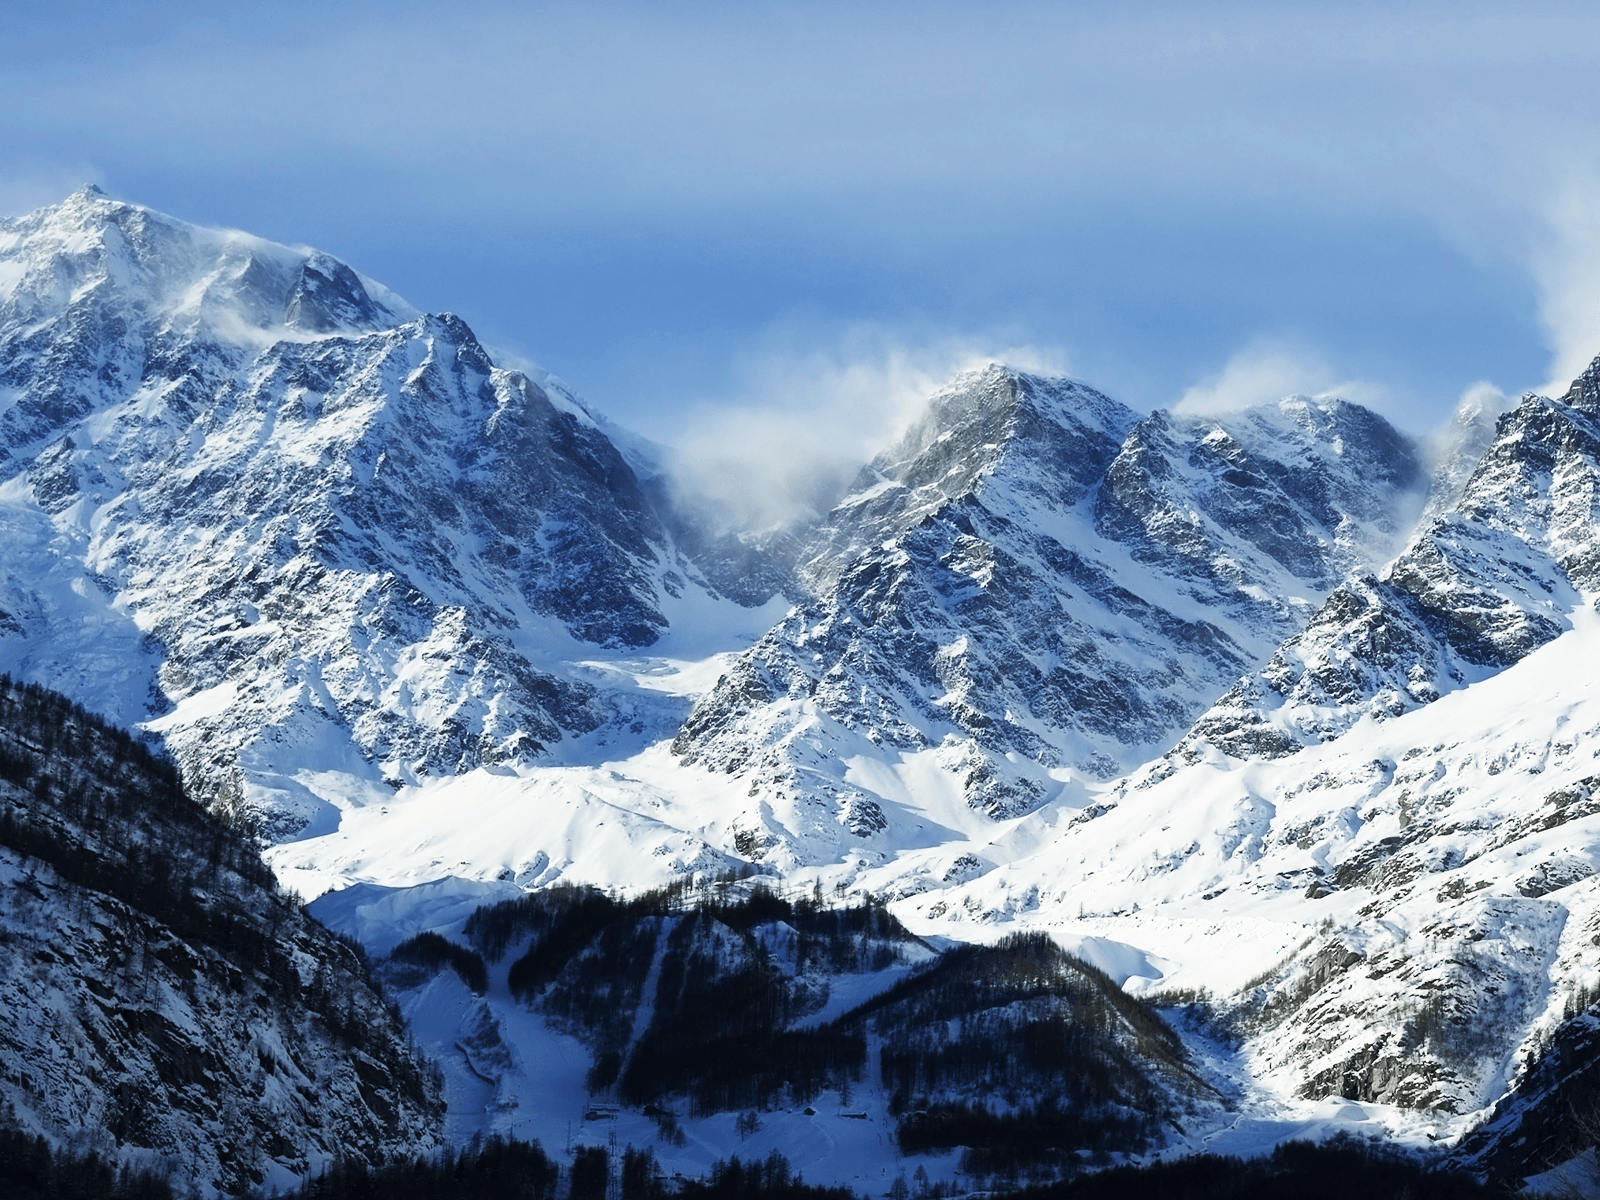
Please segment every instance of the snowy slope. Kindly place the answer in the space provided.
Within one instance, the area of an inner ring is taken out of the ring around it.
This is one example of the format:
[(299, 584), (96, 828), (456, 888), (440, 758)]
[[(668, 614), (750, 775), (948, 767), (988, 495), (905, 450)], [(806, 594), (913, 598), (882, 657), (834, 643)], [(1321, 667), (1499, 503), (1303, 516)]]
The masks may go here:
[[(597, 1145), (651, 1147), (666, 1171), (697, 1178), (731, 1155), (762, 1158), (776, 1149), (811, 1183), (837, 1182), (880, 1190), (905, 1167), (893, 1139), (893, 1121), (877, 1079), (869, 1071), (854, 1082), (847, 1106), (837, 1091), (765, 1109), (755, 1132), (740, 1132), (738, 1110), (694, 1114), (680, 1098), (669, 1106), (684, 1137), (677, 1146), (651, 1116), (595, 1092), (586, 1079), (595, 1060), (594, 1036), (585, 1024), (552, 1016), (545, 1006), (512, 996), (507, 971), (529, 945), (525, 935), (490, 965), (488, 991), (476, 996), (449, 970), (420, 979), (389, 969), (413, 1035), (443, 1069), (447, 1103), (445, 1135), (457, 1143), (492, 1132), (537, 1139), (557, 1158), (567, 1160), (576, 1146)], [(669, 917), (647, 936), (653, 947), (620, 967), (615, 994), (607, 1004), (590, 1006), (601, 1025), (616, 1015), (635, 1044), (654, 1014), (665, 943), (687, 918)], [(892, 985), (932, 955), (924, 946), (902, 946), (881, 969), (805, 970), (797, 983), (816, 992), (823, 1005), (799, 1020), (802, 1025), (825, 1020)], [(404, 919), (414, 931), (431, 930), (464, 944), (467, 913), (421, 888), (393, 895), (389, 901), (416, 901)], [(317, 900), (311, 911), (341, 931), (371, 931), (342, 892)], [(772, 944), (775, 962), (787, 977), (797, 975), (792, 943)], [(925, 1159), (933, 1178), (949, 1179), (957, 1169), (956, 1154)], [(736, 966), (745, 953), (740, 937), (714, 926), (728, 942), (723, 953)], [(865, 1114), (863, 1119), (843, 1117), (846, 1111)]]
[(1497, 676), (1388, 721), (1361, 720), (1344, 737), (1277, 760), (1238, 761), (1216, 754), (1171, 773), (1153, 770), (1108, 788), (1100, 804), (1062, 821), (1040, 849), (962, 887), (906, 901), (896, 908), (915, 929), (986, 938), (1011, 928), (1046, 928), (1068, 937), (1103, 936), (1131, 943), (1161, 965), (1161, 978), (1131, 980), (1141, 990), (1203, 989), (1233, 1014), (1253, 1078), (1284, 1104), (1331, 1095), (1464, 1116), (1483, 1110), (1514, 1082), (1527, 1054), (1556, 1028), (1572, 995), (1600, 980), (1600, 898), (1593, 883), (1600, 866), (1600, 697), (1591, 666), (1600, 652), (1600, 616), (1584, 605), (1562, 616), (1572, 628)]

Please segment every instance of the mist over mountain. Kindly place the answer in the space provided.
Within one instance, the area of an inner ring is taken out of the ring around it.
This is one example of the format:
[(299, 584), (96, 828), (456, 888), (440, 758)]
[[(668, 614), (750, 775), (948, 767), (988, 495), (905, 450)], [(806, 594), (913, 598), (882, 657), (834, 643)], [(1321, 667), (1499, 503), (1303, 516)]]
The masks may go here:
[[(491, 1135), (537, 1139), (559, 1175), (601, 1142), (649, 1147), (662, 1172), (711, 1178), (731, 1154), (776, 1154), (815, 1183), (879, 1187), (914, 1161), (927, 1194), (1212, 1151), (1264, 1153), (1289, 1136), (1351, 1132), (1419, 1150), (1459, 1143), (1458, 1165), (1503, 1180), (1542, 1169), (1511, 1131), (1570, 1158), (1583, 1135), (1553, 1115), (1587, 1046), (1600, 970), (1595, 601), (1600, 594), (1600, 359), (1559, 398), (1479, 399), (1425, 446), (1358, 403), (1301, 395), (1233, 412), (1137, 412), (1081, 381), (994, 364), (956, 374), (832, 497), (729, 505), (551, 377), (499, 366), (461, 319), (419, 311), (331, 255), (197, 227), (87, 190), (0, 228), (0, 662), (14, 699), (59, 713), (60, 748), (31, 726), (7, 733), (13, 1026), (0, 1066), (18, 1126), (131, 1163), (160, 1154), (205, 1191), (299, 1182), (341, 1153), (371, 1162)], [(403, 1034), (353, 951), (301, 912), (294, 890), (318, 921), (363, 945), (410, 1032)]]

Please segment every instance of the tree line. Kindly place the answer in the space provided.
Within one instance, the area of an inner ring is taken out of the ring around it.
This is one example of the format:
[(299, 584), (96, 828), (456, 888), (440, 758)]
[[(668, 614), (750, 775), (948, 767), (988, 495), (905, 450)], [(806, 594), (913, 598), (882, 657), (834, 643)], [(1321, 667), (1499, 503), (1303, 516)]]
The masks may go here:
[(174, 1200), (175, 1194), (168, 1172), (151, 1168), (136, 1168), (109, 1160), (92, 1151), (84, 1153), (54, 1147), (41, 1135), (31, 1135), (13, 1128), (0, 1128), (0, 1200)]
[(465, 1148), (376, 1167), (357, 1162), (337, 1162), (279, 1200), (557, 1200), (664, 1200), (668, 1197), (786, 1200), (858, 1200), (849, 1188), (807, 1185), (777, 1150), (764, 1159), (742, 1162), (737, 1156), (716, 1162), (703, 1180), (667, 1179), (651, 1151), (628, 1146), (617, 1156), (603, 1146), (578, 1146), (565, 1173), (537, 1143), (496, 1136), (475, 1138)]

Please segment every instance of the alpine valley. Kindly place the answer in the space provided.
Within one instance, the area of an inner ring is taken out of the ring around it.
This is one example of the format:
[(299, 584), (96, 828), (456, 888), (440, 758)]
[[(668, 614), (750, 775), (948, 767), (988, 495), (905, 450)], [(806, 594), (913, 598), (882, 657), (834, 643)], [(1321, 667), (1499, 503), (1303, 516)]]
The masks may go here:
[(1573, 1185), (1600, 1120), (1600, 359), (1559, 398), (1529, 395), (1501, 412), (1470, 406), (1426, 444), (1355, 403), (1304, 396), (1216, 417), (1135, 412), (1083, 383), (990, 364), (952, 378), (828, 510), (774, 529), (726, 528), (675, 481), (672, 452), (616, 427), (555, 378), (500, 367), (457, 316), (423, 313), (330, 255), (195, 227), (88, 188), (0, 229), (0, 1132), (219, 1195), (303, 1188), (320, 1173), (530, 1141), (527, 1195), (656, 1194), (763, 1162), (756, 1191), (803, 1180), (873, 1194), (955, 1195), (1206, 1154), (1260, 1156), (1296, 1139), (1382, 1145), (1500, 1186), (1562, 1165)]

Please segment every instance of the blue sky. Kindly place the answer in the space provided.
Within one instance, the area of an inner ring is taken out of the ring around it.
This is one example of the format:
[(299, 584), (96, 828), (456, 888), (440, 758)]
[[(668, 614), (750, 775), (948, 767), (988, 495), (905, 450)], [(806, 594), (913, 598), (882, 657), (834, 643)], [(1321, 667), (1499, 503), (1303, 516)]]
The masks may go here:
[(59, 199), (82, 181), (184, 218), (329, 249), (425, 308), (460, 312), (490, 345), (546, 366), (619, 421), (659, 439), (866, 446), (903, 418), (909, 399), (958, 366), (990, 355), (1073, 373), (1138, 408), (1225, 406), (1291, 391), (1341, 391), (1421, 433), (1478, 383), (1514, 392), (1566, 378), (1600, 350), (1600, 22), (1580, 5), (1195, 5), (964, 3), (341, 4), (66, 3), (8, 15), (0, 37), (0, 212), (16, 213)]

